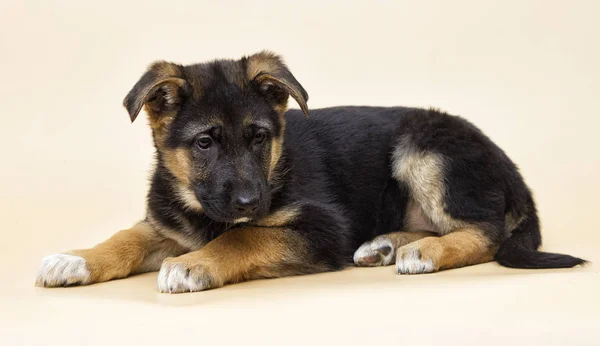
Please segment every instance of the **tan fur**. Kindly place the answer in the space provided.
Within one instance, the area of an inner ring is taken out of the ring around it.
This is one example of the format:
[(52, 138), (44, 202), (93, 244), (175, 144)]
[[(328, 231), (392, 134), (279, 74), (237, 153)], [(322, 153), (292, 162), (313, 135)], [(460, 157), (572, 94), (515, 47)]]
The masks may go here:
[(157, 144), (163, 156), (165, 166), (176, 178), (180, 182), (176, 184), (176, 192), (182, 202), (191, 210), (198, 212), (202, 212), (204, 209), (196, 197), (194, 192), (190, 186), (192, 185), (190, 177), (192, 164), (189, 151), (184, 148), (170, 149)]
[[(131, 93), (127, 95), (123, 102), (129, 113), (133, 122), (143, 107), (148, 115), (150, 125), (154, 132), (168, 124), (172, 121), (176, 113), (176, 109), (180, 100), (180, 92), (189, 90), (189, 86), (186, 80), (182, 79), (182, 67), (178, 65), (164, 61), (157, 61), (148, 67), (147, 73), (153, 77), (150, 83), (146, 84), (142, 90), (138, 90), (133, 94)], [(161, 97), (164, 97), (164, 103), (170, 106), (168, 112), (160, 112), (156, 103), (151, 99), (159, 90), (163, 92)]]
[(395, 178), (406, 183), (409, 187), (410, 195), (412, 200), (408, 207), (412, 208), (407, 215), (407, 224), (410, 230), (420, 231), (419, 227), (428, 226), (425, 230), (445, 234), (459, 228), (471, 226), (464, 222), (454, 219), (445, 212), (444, 196), (445, 192), (444, 179), (444, 158), (438, 154), (418, 151), (411, 147), (409, 139), (405, 138), (398, 143), (393, 155), (394, 164), (393, 173)]
[(417, 250), (419, 257), (423, 262), (431, 261), (434, 271), (445, 269), (456, 268), (476, 264), (488, 262), (493, 260), (496, 248), (492, 246), (489, 240), (484, 234), (483, 230), (475, 228), (463, 228), (439, 237), (427, 237), (411, 243), (398, 249), (397, 252), (397, 262)]
[(165, 130), (172, 122), (174, 120), (176, 113), (174, 112), (158, 115), (146, 105), (145, 110), (148, 116), (148, 121), (150, 126), (154, 132), (154, 137), (159, 143), (163, 143), (167, 133)]
[(132, 228), (118, 232), (107, 240), (89, 249), (70, 251), (68, 254), (82, 257), (86, 262), (87, 268), (90, 272), (90, 283), (101, 282), (124, 277), (136, 273), (158, 270), (164, 258), (181, 254), (186, 251), (174, 241), (161, 236), (146, 222), (140, 222)]
[(147, 69), (153, 71), (159, 76), (163, 78), (172, 77), (181, 77), (181, 72), (180, 67), (172, 63), (165, 61), (156, 61), (151, 64)]
[[(264, 51), (248, 57), (247, 68), (247, 76), (249, 81), (255, 80), (260, 83), (273, 83), (282, 88), (294, 98), (306, 116), (308, 114), (308, 107), (306, 103), (306, 99), (297, 88), (293, 86), (290, 82), (281, 76), (281, 72), (285, 67), (284, 63), (278, 55)], [(284, 113), (287, 108), (287, 102), (285, 102), (275, 107), (275, 110), (282, 114)]]
[(136, 114), (140, 111), (142, 106), (145, 106), (145, 110), (149, 117), (150, 125), (153, 129), (162, 126), (172, 120), (172, 119), (176, 112), (167, 113), (169, 114), (161, 113), (159, 114), (155, 109), (156, 105), (148, 100), (161, 88), (165, 93), (164, 97), (167, 104), (175, 106), (179, 101), (179, 95), (180, 89), (187, 89), (187, 83), (184, 79), (178, 78), (166, 77), (157, 79), (154, 84), (150, 85), (140, 92), (138, 96), (141, 103), (137, 108)]
[(203, 212), (203, 207), (197, 199), (194, 192), (191, 187), (192, 162), (189, 150), (185, 148), (179, 148), (173, 149), (169, 148), (164, 145), (164, 139), (168, 130), (168, 126), (158, 128), (154, 129), (155, 139), (156, 146), (161, 153), (164, 159), (164, 165), (173, 175), (179, 182), (176, 186), (176, 192), (182, 202), (191, 210), (198, 212)]
[(394, 232), (382, 235), (375, 238), (374, 240), (381, 238), (389, 240), (391, 243), (393, 248), (396, 249), (403, 246), (421, 239), (428, 237), (433, 237), (437, 235), (435, 233), (422, 231), (408, 232), (403, 231), (401, 232)]
[(279, 73), (279, 68), (282, 63), (280, 58), (275, 54), (263, 51), (248, 57), (247, 70), (247, 76), (249, 81), (253, 80), (261, 73), (267, 73), (272, 75)]
[[(285, 103), (278, 104), (273, 107), (275, 111), (281, 115), (282, 122), (284, 120), (283, 117), (283, 116), (288, 109), (288, 102), (283, 102)], [(283, 131), (282, 132), (283, 134)]]
[(284, 115), (287, 109), (287, 101), (286, 103), (275, 106), (275, 110), (280, 114), (280, 120), (281, 126), (280, 135), (272, 139), (271, 144), (271, 149), (270, 162), (268, 176), (269, 182), (273, 177), (273, 173), (281, 157), (283, 145), (285, 129), (286, 123)]
[[(169, 132), (169, 127), (174, 120), (178, 111), (162, 112), (159, 115), (153, 108), (152, 104), (147, 103), (144, 108), (147, 115), (149, 124), (153, 132), (153, 136), (157, 145), (160, 146), (164, 145), (167, 136)], [(174, 103), (179, 102), (177, 94), (179, 87), (174, 84), (166, 84), (161, 87), (167, 92), (166, 97), (167, 102)]]
[(292, 222), (297, 218), (300, 213), (300, 208), (297, 206), (288, 206), (276, 211), (265, 217), (259, 220), (252, 222), (253, 226), (254, 225), (265, 227), (282, 227), (287, 225)]
[(188, 209), (197, 213), (202, 213), (204, 210), (195, 193), (189, 185), (181, 184), (177, 184), (176, 191), (177, 194), (180, 199), (185, 205)]
[(164, 162), (166, 167), (179, 181), (187, 186), (190, 184), (190, 178), (191, 160), (190, 155), (187, 149), (182, 148), (172, 149), (168, 149), (164, 147), (160, 149), (162, 156), (163, 154)]
[(283, 135), (279, 135), (281, 136), (274, 137), (271, 142), (270, 165), (269, 163), (268, 180), (270, 181), (281, 156), (283, 144)]
[(301, 237), (289, 229), (277, 227), (266, 228), (258, 227), (243, 227), (228, 231), (218, 237), (199, 250), (175, 258), (171, 258), (164, 261), (164, 266), (177, 266), (188, 269), (189, 276), (209, 284), (209, 288), (220, 287), (227, 283), (231, 283), (254, 279), (286, 276), (309, 272), (319, 271), (319, 269), (308, 265), (307, 260), (308, 253), (306, 245)]

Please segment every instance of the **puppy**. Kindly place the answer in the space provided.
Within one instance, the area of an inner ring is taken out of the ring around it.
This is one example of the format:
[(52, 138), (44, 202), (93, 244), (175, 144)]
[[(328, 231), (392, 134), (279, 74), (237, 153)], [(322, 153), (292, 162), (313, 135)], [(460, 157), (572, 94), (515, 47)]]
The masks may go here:
[[(147, 200), (147, 217), (131, 228), (119, 232), (106, 241), (90, 249), (77, 250), (45, 257), (35, 284), (46, 287), (92, 284), (159, 269), (158, 290), (171, 293), (200, 291), (247, 280), (340, 270), (353, 262), (360, 266), (396, 265), (399, 274), (428, 273), (496, 260), (504, 266), (519, 268), (564, 268), (582, 264), (586, 261), (571, 256), (537, 251), (541, 241), (539, 221), (532, 195), (512, 161), (490, 139), (466, 120), (437, 111), (411, 108), (339, 107), (308, 111), (308, 94), (277, 55), (267, 51), (237, 60), (221, 60), (186, 66), (162, 61), (152, 64), (125, 98), (124, 104), (133, 122), (144, 108), (152, 130), (157, 159)], [(289, 96), (296, 101), (302, 110), (286, 110)]]

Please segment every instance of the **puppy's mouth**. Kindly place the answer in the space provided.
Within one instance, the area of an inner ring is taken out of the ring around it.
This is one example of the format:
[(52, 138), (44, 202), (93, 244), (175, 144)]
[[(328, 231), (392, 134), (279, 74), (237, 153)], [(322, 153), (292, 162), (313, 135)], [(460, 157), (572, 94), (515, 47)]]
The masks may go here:
[(233, 220), (234, 225), (235, 224), (244, 223), (252, 221), (252, 218), (246, 217), (243, 217)]
[(203, 202), (201, 202), (204, 208), (204, 212), (209, 218), (218, 222), (232, 223), (235, 224), (248, 222), (253, 220), (259, 218), (259, 214), (263, 213), (244, 214), (235, 213), (228, 208), (221, 208), (215, 205), (214, 206)]
[(199, 196), (197, 199), (202, 206), (204, 214), (211, 219), (218, 222), (232, 223), (234, 224), (243, 223), (258, 219), (264, 215), (267, 208), (261, 205), (255, 212), (249, 213), (240, 213), (223, 201), (216, 199), (204, 198)]

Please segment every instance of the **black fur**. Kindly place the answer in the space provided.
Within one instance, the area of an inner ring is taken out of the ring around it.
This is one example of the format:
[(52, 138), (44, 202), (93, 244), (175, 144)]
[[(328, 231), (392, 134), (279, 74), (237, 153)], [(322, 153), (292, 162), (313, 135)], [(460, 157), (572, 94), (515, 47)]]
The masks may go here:
[(527, 202), (529, 213), (527, 218), (513, 231), (511, 236), (502, 243), (496, 254), (495, 258), (497, 262), (506, 267), (535, 269), (540, 268), (567, 268), (585, 264), (586, 260), (567, 255), (543, 252), (537, 250), (541, 243), (540, 227), (539, 222), (533, 201), (529, 194)]

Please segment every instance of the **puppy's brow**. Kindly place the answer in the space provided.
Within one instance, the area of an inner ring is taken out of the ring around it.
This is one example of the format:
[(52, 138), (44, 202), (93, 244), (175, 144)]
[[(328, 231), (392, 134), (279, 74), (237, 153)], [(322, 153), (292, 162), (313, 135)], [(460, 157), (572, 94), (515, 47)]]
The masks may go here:
[(249, 125), (253, 125), (258, 127), (265, 128), (271, 131), (275, 130), (274, 129), (274, 127), (272, 123), (267, 121), (257, 120), (251, 121), (253, 120), (249, 121)]
[(193, 124), (193, 123), (188, 125), (182, 130), (184, 138), (193, 137), (200, 133), (206, 132), (212, 129), (213, 128), (220, 126), (220, 124)]

